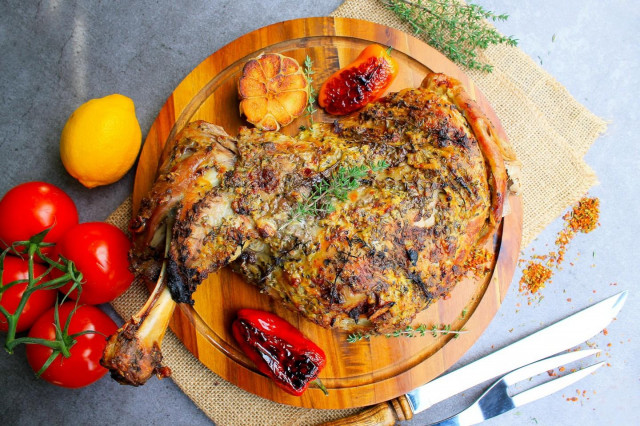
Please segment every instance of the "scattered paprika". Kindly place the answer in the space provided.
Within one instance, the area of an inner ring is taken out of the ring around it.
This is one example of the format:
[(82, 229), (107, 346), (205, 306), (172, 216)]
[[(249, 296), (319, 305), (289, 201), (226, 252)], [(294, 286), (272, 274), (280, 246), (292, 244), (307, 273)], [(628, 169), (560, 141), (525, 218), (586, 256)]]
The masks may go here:
[(595, 198), (583, 197), (572, 209), (564, 215), (565, 225), (563, 229), (558, 233), (555, 243), (557, 250), (544, 255), (535, 255), (531, 257), (535, 260), (529, 260), (526, 267), (522, 270), (522, 276), (519, 283), (519, 288), (520, 292), (530, 295), (536, 294), (541, 289), (551, 280), (553, 273), (552, 268), (559, 268), (563, 262), (568, 245), (575, 236), (577, 232), (584, 233), (588, 233), (599, 227), (599, 199)]

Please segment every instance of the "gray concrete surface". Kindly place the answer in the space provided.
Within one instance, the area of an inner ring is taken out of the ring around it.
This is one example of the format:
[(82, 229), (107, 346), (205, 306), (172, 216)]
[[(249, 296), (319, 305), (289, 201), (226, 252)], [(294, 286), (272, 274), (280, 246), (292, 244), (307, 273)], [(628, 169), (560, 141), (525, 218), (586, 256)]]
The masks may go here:
[[(640, 5), (634, 1), (558, 0), (520, 1), (486, 0), (477, 2), (512, 17), (497, 27), (521, 40), (519, 46), (561, 82), (583, 105), (610, 122), (608, 130), (594, 145), (586, 157), (602, 182), (590, 192), (601, 199), (601, 227), (589, 235), (579, 235), (570, 246), (565, 267), (545, 290), (543, 302), (529, 306), (517, 290), (518, 272), (508, 295), (492, 324), (459, 364), (467, 363), (607, 296), (627, 288), (631, 293), (626, 306), (607, 332), (589, 341), (605, 350), (601, 358), (611, 364), (566, 391), (528, 405), (486, 423), (496, 425), (637, 424), (640, 390), (639, 297), (637, 289), (640, 194), (637, 181), (640, 168), (637, 100), (640, 58), (639, 37)], [(245, 33), (265, 25), (288, 19), (329, 14), (341, 1), (286, 0), (266, 2), (244, 0), (171, 2), (165, 0), (128, 2), (8, 1), (0, 1), (0, 171), (0, 195), (23, 181), (44, 180), (62, 187), (77, 203), (82, 221), (102, 220), (126, 198), (132, 188), (133, 174), (110, 186), (87, 190), (66, 173), (58, 157), (59, 134), (69, 114), (84, 100), (117, 92), (133, 97), (143, 133), (147, 131), (166, 98), (183, 77), (209, 54)], [(212, 422), (169, 380), (152, 380), (144, 388), (121, 387), (107, 378), (83, 390), (65, 390), (34, 379), (21, 348), (13, 357), (0, 352), (0, 423), (4, 425), (63, 424), (117, 425), (178, 424), (204, 425)], [(453, 414), (481, 392), (480, 386), (420, 414), (411, 424), (425, 424)], [(548, 251), (563, 221), (557, 219), (523, 254)], [(565, 400), (578, 395), (576, 403)]]

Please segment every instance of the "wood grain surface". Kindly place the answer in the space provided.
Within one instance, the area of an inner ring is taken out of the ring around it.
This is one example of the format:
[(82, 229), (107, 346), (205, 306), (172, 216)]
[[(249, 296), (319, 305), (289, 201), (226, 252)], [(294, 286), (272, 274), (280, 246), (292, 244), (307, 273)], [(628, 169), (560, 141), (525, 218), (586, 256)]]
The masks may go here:
[[(410, 338), (386, 338), (382, 336), (349, 344), (346, 333), (324, 329), (289, 311), (225, 268), (203, 282), (194, 295), (195, 306), (179, 305), (170, 326), (184, 344), (202, 363), (225, 379), (248, 391), (277, 402), (304, 407), (336, 409), (366, 406), (390, 400), (438, 376), (462, 356), (483, 332), (499, 308), (512, 278), (518, 257), (522, 232), (522, 208), (520, 197), (510, 196), (511, 214), (505, 217), (497, 235), (486, 247), (495, 254), (493, 271), (485, 277), (469, 277), (458, 284), (448, 299), (438, 301), (418, 316), (416, 323), (451, 325), (452, 329), (465, 328), (468, 332), (455, 339), (453, 335)], [(428, 71), (442, 72), (459, 79), (493, 122), (500, 133), (506, 137), (494, 112), (484, 97), (461, 70), (435, 50), (417, 39), (402, 32), (369, 22), (340, 18), (309, 18), (279, 23), (251, 32), (210, 55), (179, 84), (160, 111), (147, 136), (138, 165), (133, 193), (134, 213), (139, 209), (140, 201), (153, 184), (163, 146), (188, 122), (201, 119), (220, 125), (231, 135), (235, 135), (240, 127), (248, 124), (238, 114), (237, 83), (244, 62), (264, 52), (273, 52), (294, 57), (301, 65), (308, 54), (314, 63), (316, 89), (333, 72), (351, 61), (371, 42), (393, 46), (393, 55), (400, 64), (400, 72), (389, 91), (418, 86)], [(296, 326), (309, 338), (323, 348), (327, 355), (327, 365), (320, 376), (330, 394), (325, 397), (318, 389), (309, 389), (302, 397), (294, 397), (280, 390), (267, 378), (258, 372), (247, 358), (237, 349), (230, 332), (230, 325), (239, 308), (265, 309), (280, 315)], [(300, 125), (308, 124), (308, 118), (299, 118), (282, 131), (294, 135)], [(314, 117), (315, 121), (334, 121), (319, 109)]]

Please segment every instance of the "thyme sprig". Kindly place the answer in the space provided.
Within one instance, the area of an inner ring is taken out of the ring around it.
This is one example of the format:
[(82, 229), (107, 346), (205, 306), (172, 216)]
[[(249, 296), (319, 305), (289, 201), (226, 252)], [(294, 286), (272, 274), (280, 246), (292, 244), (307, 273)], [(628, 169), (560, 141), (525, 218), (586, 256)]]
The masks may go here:
[(304, 73), (309, 85), (309, 91), (308, 104), (306, 110), (305, 117), (308, 116), (310, 125), (314, 124), (313, 118), (313, 114), (317, 111), (315, 107), (316, 98), (317, 94), (312, 84), (314, 80), (313, 81), (312, 75), (316, 73), (313, 69), (313, 62), (309, 56), (307, 55), (304, 62)]
[[(388, 338), (395, 337), (423, 337), (430, 333), (433, 337), (437, 337), (440, 335), (454, 334), (454, 338), (458, 338), (462, 334), (467, 333), (467, 331), (463, 328), (459, 330), (451, 330), (451, 325), (443, 325), (435, 324), (431, 326), (427, 326), (426, 324), (420, 324), (414, 327), (410, 325), (403, 329), (395, 331), (391, 333), (385, 334), (383, 335)], [(347, 338), (348, 343), (354, 343), (363, 340), (367, 340), (377, 335), (375, 334), (356, 332), (357, 333), (350, 334)]]
[(466, 4), (457, 0), (380, 0), (385, 7), (393, 12), (404, 22), (408, 23), (413, 29), (416, 34), (423, 37), (425, 41), (455, 62), (468, 68), (489, 72), (493, 69), (492, 65), (484, 63), (478, 60), (478, 50), (486, 49), (490, 44), (500, 44), (504, 43), (511, 46), (517, 46), (517, 40), (511, 36), (504, 36), (485, 21), (504, 21), (508, 19), (508, 14), (496, 14), (485, 9), (481, 6), (471, 3)]
[(367, 176), (369, 171), (378, 172), (389, 167), (389, 164), (382, 160), (368, 166), (364, 165), (349, 167), (340, 167), (331, 175), (329, 179), (323, 179), (319, 181), (312, 187), (311, 192), (303, 201), (300, 201), (292, 211), (290, 219), (284, 226), (292, 222), (307, 216), (317, 216), (331, 213), (335, 211), (335, 206), (332, 201), (346, 201), (350, 192), (358, 188), (361, 184), (361, 180)]

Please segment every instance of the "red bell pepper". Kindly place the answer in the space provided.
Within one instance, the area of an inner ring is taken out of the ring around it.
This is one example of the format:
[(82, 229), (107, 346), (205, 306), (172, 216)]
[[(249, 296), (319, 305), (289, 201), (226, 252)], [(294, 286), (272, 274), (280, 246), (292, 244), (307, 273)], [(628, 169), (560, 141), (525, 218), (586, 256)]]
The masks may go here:
[(357, 110), (382, 96), (398, 74), (399, 66), (395, 59), (390, 56), (388, 50), (377, 44), (373, 44), (366, 47), (356, 59), (355, 61), (331, 75), (322, 85), (318, 95), (318, 103), (327, 112), (334, 115), (345, 115)]
[[(251, 309), (243, 309), (238, 312), (237, 318), (232, 325), (232, 333), (241, 349), (256, 365), (261, 372), (274, 380), (277, 386), (289, 393), (296, 396), (301, 395), (318, 375), (326, 363), (326, 357), (322, 349), (308, 339), (297, 329), (283, 319), (269, 312)], [(323, 387), (319, 385), (326, 393)]]

